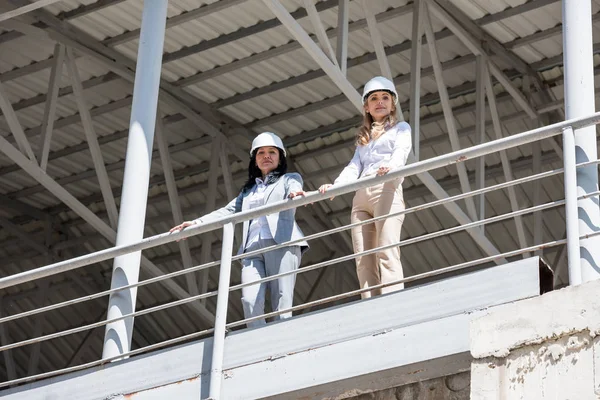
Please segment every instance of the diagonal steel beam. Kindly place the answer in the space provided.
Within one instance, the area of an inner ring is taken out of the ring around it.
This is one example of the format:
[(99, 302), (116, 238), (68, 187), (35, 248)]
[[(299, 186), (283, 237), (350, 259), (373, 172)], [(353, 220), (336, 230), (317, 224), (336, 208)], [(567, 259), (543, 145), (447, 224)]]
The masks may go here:
[[(429, 50), (432, 65), (443, 111), (444, 118), (448, 132), (452, 151), (456, 151), (461, 148), (455, 123), (455, 117), (454, 117), (447, 89), (443, 75), (442, 66), (439, 58), (433, 30), (429, 16), (428, 7), (425, 7), (423, 11), (423, 24)], [(460, 178), (462, 191), (466, 193), (471, 191), (470, 183), (468, 179), (466, 167), (464, 163), (458, 163), (457, 168), (458, 174)], [(468, 198), (465, 202), (469, 215), (472, 220), (477, 220), (477, 213), (474, 202), (472, 198)]]
[(83, 93), (83, 89), (80, 76), (74, 59), (72, 49), (66, 48), (67, 60), (67, 66), (71, 80), (84, 132), (92, 158), (98, 181), (108, 215), (111, 227), (116, 230), (118, 221), (118, 212), (115, 199), (108, 176), (104, 160), (93, 124), (86, 100)]
[[(489, 106), (493, 124), (495, 136), (496, 139), (500, 139), (504, 137), (497, 107), (495, 94), (492, 87), (491, 78), (489, 73), (483, 76)], [(512, 181), (514, 178), (512, 171), (511, 164), (506, 151), (499, 152), (504, 174), (505, 181)], [(523, 222), (521, 216), (515, 217), (515, 222), (519, 244), (522, 249), (528, 247), (525, 235)], [(516, 192), (514, 187), (510, 187), (507, 189), (512, 211), (514, 212), (520, 209), (517, 198)], [(529, 254), (525, 253), (524, 258), (529, 257)]]
[[(370, 36), (372, 41), (382, 75), (388, 79), (393, 80), (393, 76), (384, 48), (381, 36), (375, 15), (372, 8), (372, 1), (365, 0), (361, 0), (362, 9), (365, 15)], [(401, 110), (399, 110), (401, 115)], [(414, 13), (414, 6), (413, 11)]]
[(56, 43), (53, 58), (55, 61), (51, 70), (47, 93), (42, 126), (42, 133), (39, 140), (38, 155), (40, 166), (45, 172), (47, 167), (55, 115), (62, 75), (62, 71), (65, 53), (65, 47)]
[(303, 0), (304, 8), (307, 10), (309, 18), (321, 46), (322, 50), (328, 52), (330, 60), (339, 68), (338, 62), (336, 58), (336, 54), (332, 47), (323, 25), (321, 21), (313, 0)]
[[(441, 7), (433, 0), (427, 0), (430, 12), (438, 18), (451, 31), (458, 37), (473, 54), (483, 56), (488, 58), (489, 56), (480, 44), (461, 26)], [(513, 97), (518, 104), (528, 113), (531, 118), (537, 118), (537, 114), (533, 106), (527, 100), (523, 94), (515, 86), (499, 67), (489, 59), (488, 67), (494, 76), (505, 88)]]
[(314, 42), (306, 32), (287, 10), (281, 4), (278, 0), (263, 0), (264, 4), (272, 11), (293, 36), (311, 56), (314, 60), (327, 74), (354, 105), (354, 106), (362, 110), (362, 101), (358, 93), (341, 72), (339, 68), (334, 65)]
[[(172, 162), (165, 133), (160, 111), (157, 114), (157, 120), (155, 132), (155, 138), (160, 156), (161, 163), (167, 189), (174, 225), (176, 225), (184, 221), (181, 205), (178, 193), (177, 185), (174, 178)], [(182, 265), (185, 269), (190, 268), (194, 265), (188, 242), (186, 241), (179, 241), (178, 246), (181, 253), (182, 261)], [(199, 294), (198, 286), (192, 274), (186, 274), (185, 277), (188, 290), (193, 295)]]
[(0, 14), (0, 22), (25, 14), (43, 7), (46, 7), (62, 0), (37, 0), (30, 4), (23, 6), (17, 8), (13, 10), (4, 12), (5, 13)]
[(29, 159), (36, 161), (36, 158), (26, 136), (9, 99), (3, 84), (0, 83), (0, 108), (10, 128), (20, 150), (24, 155), (25, 153)]

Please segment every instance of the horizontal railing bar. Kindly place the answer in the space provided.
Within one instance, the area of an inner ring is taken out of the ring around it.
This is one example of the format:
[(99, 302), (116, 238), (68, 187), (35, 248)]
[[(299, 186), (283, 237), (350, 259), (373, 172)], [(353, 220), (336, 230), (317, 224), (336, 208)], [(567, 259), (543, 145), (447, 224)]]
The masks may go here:
[(576, 129), (600, 122), (600, 112), (591, 115), (557, 123), (485, 143), (401, 167), (382, 176), (376, 176), (358, 180), (354, 182), (337, 186), (333, 186), (325, 193), (312, 192), (302, 197), (280, 201), (272, 204), (241, 212), (209, 223), (195, 225), (176, 233), (165, 233), (146, 238), (139, 242), (114, 247), (9, 276), (0, 279), (0, 289), (8, 287), (71, 270), (133, 252), (161, 245), (220, 228), (227, 223), (237, 223), (327, 199), (398, 178), (415, 175), (434, 169), (463, 162), (469, 159), (551, 137), (560, 134), (564, 128), (570, 127)]
[(216, 295), (218, 291), (209, 292), (179, 300), (137, 311), (117, 317), (86, 325), (34, 338), (1, 346), (0, 347), (0, 352), (40, 342), (54, 339), (76, 333), (103, 326), (107, 324), (125, 319), (144, 315), (174, 307)]
[(118, 360), (162, 348), (167, 346), (176, 344), (208, 334), (210, 334), (214, 331), (213, 327), (199, 332), (196, 332), (150, 345), (137, 349), (115, 356), (86, 363), (75, 366), (25, 377), (9, 381), (0, 382), (0, 388), (48, 378), (59, 375), (77, 371), (105, 364)]

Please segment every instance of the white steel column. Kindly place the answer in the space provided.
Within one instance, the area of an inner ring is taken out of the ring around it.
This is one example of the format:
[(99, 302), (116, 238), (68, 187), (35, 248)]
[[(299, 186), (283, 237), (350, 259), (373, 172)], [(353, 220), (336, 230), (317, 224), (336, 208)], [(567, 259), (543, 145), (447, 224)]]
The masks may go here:
[[(476, 57), (476, 119), (475, 123), (476, 129), (476, 134), (480, 144), (484, 143), (486, 139), (485, 106), (485, 78), (487, 71), (486, 60), (480, 55)], [(476, 188), (481, 189), (485, 187), (485, 157), (482, 156), (477, 159), (476, 180)], [(483, 193), (476, 198), (476, 207), (479, 219), (481, 220), (485, 219), (485, 194)], [(481, 225), (481, 230), (483, 234), (485, 231), (485, 225)]]
[(337, 37), (336, 56), (340, 70), (345, 77), (347, 73), (348, 45), (349, 8), (349, 0), (339, 0), (338, 11), (338, 30)]
[[(146, 0), (144, 3), (133, 96), (131, 116), (119, 220), (116, 242), (116, 246), (140, 241), (143, 237), (147, 200), (148, 186), (156, 115), (166, 21), (168, 0)], [(133, 332), (133, 318), (129, 318), (107, 324), (104, 339), (103, 358), (114, 357), (129, 351)], [(115, 258), (111, 285), (112, 289), (138, 282), (141, 256), (141, 251)], [(134, 312), (135, 308), (137, 290), (134, 288), (119, 292), (110, 296), (107, 316), (108, 320)]]
[(422, 17), (425, 4), (425, 0), (415, 0), (413, 4), (412, 34), (411, 49), (410, 91), (409, 110), (410, 113), (409, 120), (412, 130), (413, 148), (413, 153), (416, 161), (420, 160), (420, 97), (421, 75), (421, 62), (423, 30), (422, 29)]
[[(565, 102), (566, 120), (595, 113), (594, 78), (591, 0), (563, 0), (563, 43), (565, 86), (564, 96)], [(581, 240), (580, 244), (581, 268), (581, 283), (600, 278), (600, 237)], [(597, 197), (578, 200), (579, 234), (583, 235), (598, 231), (600, 227), (600, 214)], [(596, 126), (592, 126), (579, 129), (575, 132), (576, 164), (597, 159), (597, 151)], [(579, 196), (598, 190), (598, 175), (596, 165), (577, 169), (577, 191)], [(569, 267), (573, 260), (569, 259)]]

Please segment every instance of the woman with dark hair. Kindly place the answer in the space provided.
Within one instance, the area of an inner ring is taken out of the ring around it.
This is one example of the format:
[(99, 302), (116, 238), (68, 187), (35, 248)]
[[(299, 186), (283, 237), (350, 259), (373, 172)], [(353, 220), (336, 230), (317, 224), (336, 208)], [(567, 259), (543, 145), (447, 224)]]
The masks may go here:
[[(271, 132), (263, 132), (253, 140), (248, 169), (248, 178), (239, 195), (224, 207), (191, 221), (186, 221), (174, 227), (170, 231), (175, 232), (195, 224), (211, 222), (226, 216), (304, 194), (302, 190), (303, 182), (299, 173), (287, 173), (286, 151), (280, 138)], [(304, 238), (303, 234), (295, 220), (295, 208), (243, 222), (243, 240), (238, 255), (288, 241)], [(302, 254), (309, 246), (303, 241), (296, 244), (242, 259), (241, 282), (248, 283), (285, 272), (298, 270)], [(268, 285), (270, 292), (272, 310), (277, 311), (292, 307), (296, 274), (291, 274), (275, 280), (242, 288), (242, 302), (245, 319), (264, 314), (265, 294)], [(258, 319), (248, 323), (248, 327), (262, 326), (266, 323), (264, 319)], [(290, 318), (293, 313), (287, 312), (275, 317), (276, 320)]]
[[(371, 176), (380, 176), (405, 165), (411, 148), (411, 128), (406, 122), (401, 122), (396, 118), (398, 95), (393, 82), (386, 78), (378, 76), (373, 78), (365, 85), (362, 98), (364, 106), (363, 123), (357, 132), (355, 155), (333, 183), (342, 184)], [(403, 177), (356, 191), (351, 212), (351, 222), (354, 223), (389, 214), (399, 212), (405, 209), (402, 187)], [(361, 289), (402, 279), (404, 275), (400, 258), (400, 249), (396, 246), (367, 255), (356, 257), (358, 279)], [(353, 247), (356, 253), (400, 242), (404, 214), (351, 228)], [(403, 289), (403, 283), (361, 293), (363, 298)], [(327, 183), (319, 188), (320, 193), (325, 193), (332, 185)]]

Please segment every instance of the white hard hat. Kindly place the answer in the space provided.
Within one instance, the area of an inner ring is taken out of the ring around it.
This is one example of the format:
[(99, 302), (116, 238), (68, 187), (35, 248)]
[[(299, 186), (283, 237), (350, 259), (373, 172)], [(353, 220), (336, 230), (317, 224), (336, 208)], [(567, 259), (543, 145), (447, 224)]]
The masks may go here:
[(372, 92), (381, 91), (386, 91), (394, 95), (394, 103), (398, 104), (398, 94), (396, 90), (393, 82), (386, 78), (382, 76), (376, 76), (367, 82), (364, 87), (362, 99), (364, 103)]
[(286, 156), (286, 151), (284, 147), (281, 139), (275, 134), (271, 132), (263, 132), (254, 139), (252, 143), (252, 147), (250, 151), (250, 155), (252, 155), (257, 148), (268, 146), (272, 146), (281, 149), (283, 152), (284, 156)]

